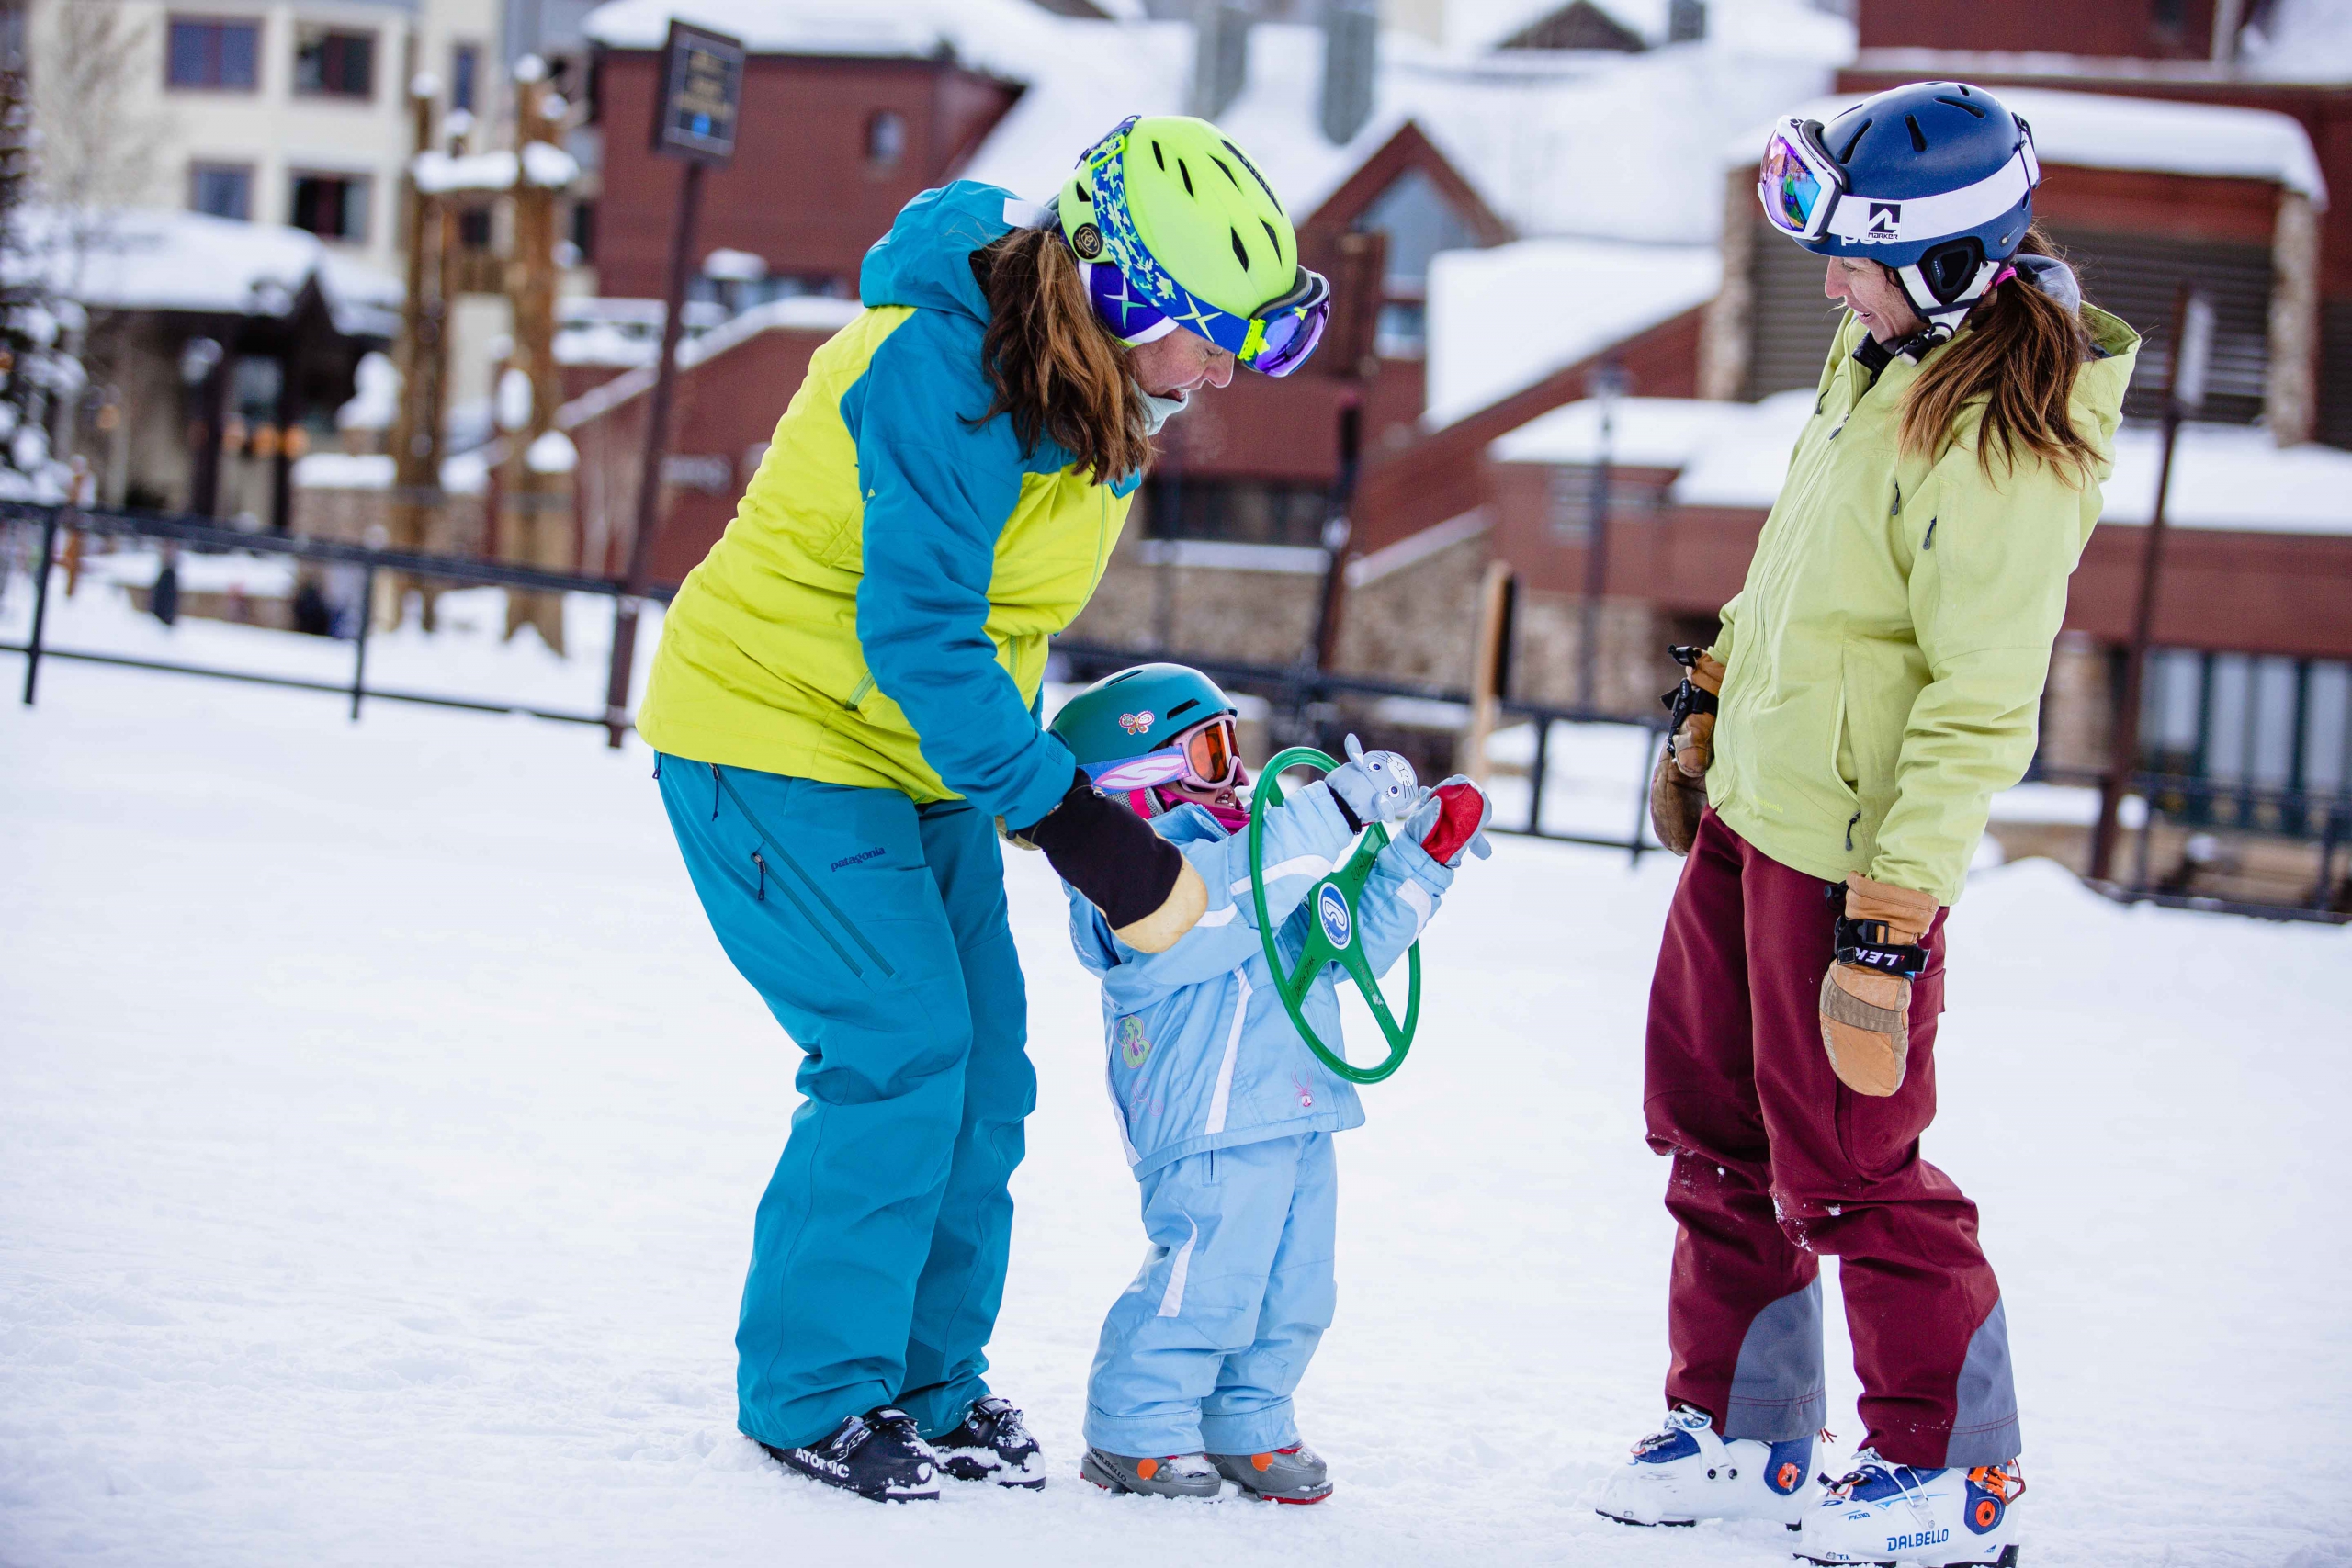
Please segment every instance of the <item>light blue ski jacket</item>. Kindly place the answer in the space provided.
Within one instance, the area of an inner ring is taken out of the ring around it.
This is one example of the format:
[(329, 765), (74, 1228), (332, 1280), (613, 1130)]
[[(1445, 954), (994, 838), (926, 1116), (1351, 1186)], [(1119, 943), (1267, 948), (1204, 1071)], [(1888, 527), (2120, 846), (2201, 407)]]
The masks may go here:
[[(1183, 853), (1208, 887), (1208, 909), (1193, 930), (1164, 953), (1146, 955), (1116, 941), (1096, 907), (1070, 888), (1071, 936), (1080, 962), (1102, 980), (1109, 1091), (1128, 1158), (1138, 1179), (1175, 1159), (1208, 1149), (1363, 1124), (1355, 1086), (1329, 1073), (1307, 1046), (1284, 1010), (1263, 955), (1250, 886), (1248, 835), (1229, 835), (1204, 808), (1188, 804), (1153, 819), (1152, 827)], [(1264, 831), (1268, 907), (1286, 964), (1295, 963), (1306, 939), (1306, 895), (1346, 852), (1353, 837), (1326, 785), (1318, 781), (1270, 809)], [(1431, 919), (1454, 874), (1401, 834), (1381, 853), (1358, 901), (1359, 938), (1376, 973), (1385, 975)], [(1318, 1035), (1336, 1049), (1342, 1036), (1334, 971), (1329, 967), (1309, 990), (1303, 1010)]]

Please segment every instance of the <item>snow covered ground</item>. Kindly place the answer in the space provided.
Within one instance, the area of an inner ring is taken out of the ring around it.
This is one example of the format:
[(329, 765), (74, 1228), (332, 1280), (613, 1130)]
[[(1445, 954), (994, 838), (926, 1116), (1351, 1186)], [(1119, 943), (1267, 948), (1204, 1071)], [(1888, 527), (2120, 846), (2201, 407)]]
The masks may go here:
[[(675, 858), (639, 747), (616, 756), (587, 728), (381, 705), (352, 727), (335, 698), (64, 663), (46, 667), (40, 707), (16, 706), (9, 657), (0, 746), (0, 1563), (450, 1564), (1014, 1561), (1029, 1564), (1560, 1562), (1689, 1568), (1785, 1562), (1786, 1538), (1765, 1526), (1638, 1532), (1589, 1512), (1600, 1477), (1657, 1415), (1669, 1227), (1637, 1119), (1641, 1011), (1674, 862), (1504, 840), (1430, 931), (1423, 1039), (1400, 1077), (1366, 1093), (1371, 1124), (1344, 1139), (1340, 1316), (1301, 1395), (1307, 1434), (1333, 1462), (1339, 1495), (1314, 1510), (1111, 1501), (1075, 1480), (1080, 1393), (1097, 1325), (1143, 1250), (1102, 1092), (1094, 993), (1066, 948), (1061, 899), (1036, 857), (1014, 856), (1011, 887), (1042, 1082), (993, 1375), (1031, 1413), (1057, 1467), (1046, 1492), (883, 1510), (788, 1477), (733, 1432), (730, 1337), (752, 1205), (786, 1131), (796, 1055), (718, 951)], [(1928, 1149), (1978, 1198), (2007, 1293), (2026, 1410), (2028, 1564), (2352, 1564), (2352, 1258), (2338, 1177), (2352, 934), (2104, 905), (2043, 862), (1982, 873), (1952, 920), (1955, 965), (1939, 1056), (1946, 1110)], [(1853, 1388), (1833, 1316), (1833, 1427), (1851, 1444)], [(544, 674), (598, 688), (578, 660)]]

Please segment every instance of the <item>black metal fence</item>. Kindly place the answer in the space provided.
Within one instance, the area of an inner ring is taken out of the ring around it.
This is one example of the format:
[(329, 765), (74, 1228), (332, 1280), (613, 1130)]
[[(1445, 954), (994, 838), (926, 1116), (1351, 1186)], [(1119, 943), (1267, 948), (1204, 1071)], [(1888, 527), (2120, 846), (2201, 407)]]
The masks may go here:
[[(23, 643), (0, 643), (0, 652), (25, 656), (22, 701), (34, 702), (44, 660), (62, 660), (345, 694), (355, 721), (368, 699), (532, 716), (623, 730), (631, 723), (626, 712), (556, 709), (528, 702), (399, 689), (368, 683), (368, 622), (377, 578), (383, 573), (464, 585), (598, 596), (614, 601), (616, 619), (628, 592), (621, 580), (457, 557), (405, 552), (229, 529), (204, 519), (0, 502), (0, 525), (31, 529), (38, 537), (30, 633)], [(69, 532), (176, 545), (196, 554), (242, 552), (360, 570), (364, 578), (347, 682), (222, 668), (56, 645), (46, 637), (51, 582), (62, 536)], [(2139, 826), (2131, 880), (2100, 889), (2115, 898), (2279, 918), (2343, 920), (2352, 879), (2352, 793), (2275, 790), (2168, 773), (2136, 774), (2132, 787), (2151, 807)], [(1498, 722), (1532, 724), (1533, 741), (1524, 816), (1490, 825), (1495, 831), (1625, 852), (1633, 861), (1660, 847), (1646, 833), (1647, 783), (1667, 723), (1663, 713), (1627, 714), (1533, 704), (1503, 697), (1498, 704)], [(1267, 701), (1272, 742), (1335, 750), (1368, 705), (1393, 698), (1452, 705), (1467, 712), (1472, 694), (1456, 689), (1318, 671), (1309, 665), (1259, 665), (1185, 653), (1148, 652), (1066, 639), (1055, 650), (1073, 679), (1091, 679), (1144, 658), (1177, 658), (1232, 688)], [(2318, 858), (2308, 898), (2291, 903), (2208, 896), (2182, 885), (2178, 868), (2153, 864), (2154, 830), (2159, 818), (2183, 829), (2223, 829), (2313, 842)], [(1628, 727), (1644, 732), (1638, 768), (1625, 779), (1623, 834), (1566, 830), (1544, 826), (1555, 725)], [(2053, 783), (2096, 784), (2097, 774), (2050, 769), (2032, 775)], [(656, 585), (644, 599), (666, 604), (675, 585)]]
[[(367, 677), (370, 619), (378, 578), (384, 573), (469, 586), (495, 586), (525, 591), (599, 595), (615, 601), (616, 615), (627, 590), (618, 579), (560, 572), (461, 557), (399, 551), (222, 527), (208, 519), (0, 501), (0, 522), (36, 530), (39, 541), (32, 579), (34, 601), (29, 636), (22, 643), (0, 643), (0, 652), (26, 656), (21, 701), (29, 705), (36, 700), (41, 664), (48, 660), (74, 660), (304, 690), (347, 694), (354, 721), (367, 698), (485, 712), (516, 713), (562, 722), (628, 728), (628, 715), (609, 710), (567, 711), (522, 703), (369, 685)], [(70, 532), (116, 538), (148, 539), (203, 554), (247, 553), (356, 569), (364, 575), (354, 629), (352, 678), (343, 682), (143, 658), (52, 644), (46, 637), (51, 583), (62, 537)], [(657, 585), (645, 597), (666, 603), (675, 585)]]

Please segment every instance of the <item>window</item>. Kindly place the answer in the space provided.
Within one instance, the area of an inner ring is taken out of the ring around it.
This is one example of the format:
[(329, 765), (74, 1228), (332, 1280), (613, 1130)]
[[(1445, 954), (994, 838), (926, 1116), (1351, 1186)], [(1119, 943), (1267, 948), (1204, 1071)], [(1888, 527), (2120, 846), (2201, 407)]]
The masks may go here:
[(1479, 238), (1424, 172), (1413, 168), (1398, 177), (1367, 206), (1351, 227), (1360, 231), (1383, 233), (1387, 240), (1384, 306), (1378, 321), (1375, 352), (1383, 356), (1408, 357), (1422, 354), (1426, 336), (1424, 316), (1428, 271), (1431, 258), (1441, 251), (1478, 246)]
[(877, 110), (868, 118), (865, 132), (865, 154), (869, 163), (881, 167), (895, 164), (904, 153), (907, 141), (907, 123), (905, 115), (893, 110)]
[(373, 34), (335, 31), (307, 26), (298, 32), (294, 87), (300, 94), (363, 98), (372, 97), (374, 46)]
[(572, 204), (570, 223), (570, 238), (581, 264), (592, 263), (595, 257), (596, 206), (593, 199), (581, 199)]
[(452, 61), (450, 107), (452, 110), (475, 111), (480, 58), (480, 47), (470, 44), (458, 44), (453, 47)]
[(298, 171), (293, 175), (290, 224), (324, 238), (363, 243), (367, 239), (370, 180), (367, 176), (345, 174)]
[(206, 89), (249, 92), (256, 90), (259, 30), (258, 22), (174, 17), (168, 22), (167, 86), (176, 89)]
[(192, 210), (222, 218), (242, 220), (250, 220), (253, 172), (251, 166), (196, 164), (190, 165), (190, 186), (189, 206)]
[(1152, 538), (1211, 540), (1237, 544), (1318, 547), (1329, 508), (1329, 491), (1320, 485), (1256, 480), (1215, 480), (1162, 477), (1149, 480), (1148, 521)]

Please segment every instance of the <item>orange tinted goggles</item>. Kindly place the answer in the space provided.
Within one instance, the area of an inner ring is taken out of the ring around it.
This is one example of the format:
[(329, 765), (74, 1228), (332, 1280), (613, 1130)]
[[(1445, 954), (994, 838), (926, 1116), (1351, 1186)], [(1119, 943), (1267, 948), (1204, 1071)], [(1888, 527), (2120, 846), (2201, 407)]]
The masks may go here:
[(1190, 782), (1204, 786), (1221, 786), (1233, 782), (1239, 769), (1239, 761), (1234, 722), (1230, 716), (1219, 716), (1187, 732), (1180, 739)]

